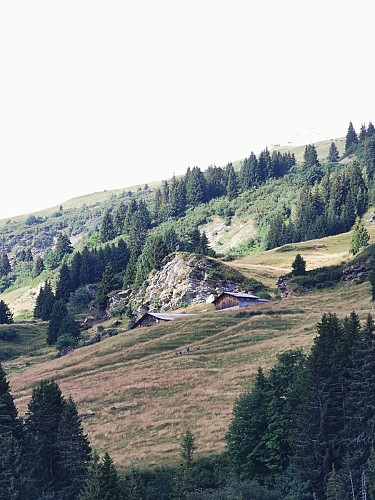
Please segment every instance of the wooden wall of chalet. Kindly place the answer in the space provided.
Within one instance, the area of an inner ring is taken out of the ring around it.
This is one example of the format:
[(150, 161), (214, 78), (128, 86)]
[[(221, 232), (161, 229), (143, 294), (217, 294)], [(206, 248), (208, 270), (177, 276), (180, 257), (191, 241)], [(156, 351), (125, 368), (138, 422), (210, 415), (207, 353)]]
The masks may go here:
[(232, 296), (222, 295), (215, 300), (215, 308), (218, 310), (226, 308), (238, 306), (239, 302), (237, 298)]

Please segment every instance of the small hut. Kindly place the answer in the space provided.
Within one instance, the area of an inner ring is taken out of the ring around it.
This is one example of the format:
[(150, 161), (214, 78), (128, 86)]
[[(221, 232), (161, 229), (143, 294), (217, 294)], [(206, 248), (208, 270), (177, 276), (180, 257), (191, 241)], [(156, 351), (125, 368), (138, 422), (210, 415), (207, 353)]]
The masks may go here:
[(218, 310), (229, 308), (238, 308), (251, 306), (267, 302), (269, 301), (266, 299), (262, 299), (258, 296), (246, 293), (238, 293), (223, 291), (213, 302), (217, 311)]
[(139, 328), (153, 325), (159, 323), (165, 323), (176, 319), (195, 315), (191, 314), (177, 314), (179, 313), (172, 314), (162, 313), (146, 312), (132, 325), (130, 329)]

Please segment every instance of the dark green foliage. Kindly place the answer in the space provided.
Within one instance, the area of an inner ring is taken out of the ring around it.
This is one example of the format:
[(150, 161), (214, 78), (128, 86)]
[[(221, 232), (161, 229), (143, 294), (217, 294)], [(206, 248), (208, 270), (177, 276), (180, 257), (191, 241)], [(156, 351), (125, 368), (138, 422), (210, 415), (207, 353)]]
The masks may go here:
[(46, 280), (45, 287), (42, 286), (37, 297), (36, 302), (33, 313), (34, 318), (39, 318), (45, 321), (49, 319), (56, 299), (51, 287), (50, 283)]
[(76, 499), (83, 486), (90, 457), (90, 448), (86, 437), (83, 433), (81, 425), (74, 402), (70, 400), (66, 401), (63, 397), (57, 383), (51, 380), (43, 380), (33, 391), (31, 400), (28, 406), (29, 414), (25, 424), (25, 457), (33, 485), (29, 494), (31, 498), (51, 498), (55, 494), (57, 498)]
[(104, 215), (101, 227), (100, 229), (101, 241), (105, 243), (114, 239), (116, 235), (116, 233), (114, 225), (111, 214), (109, 210), (107, 210)]
[(73, 253), (73, 247), (69, 238), (67, 234), (63, 232), (62, 232), (58, 234), (55, 249), (55, 253), (58, 259), (61, 261), (65, 255)]
[(108, 302), (108, 294), (113, 291), (116, 285), (115, 277), (113, 271), (112, 264), (108, 263), (105, 268), (100, 285), (99, 286), (97, 298), (98, 300), (99, 307), (101, 310), (105, 310)]
[(259, 367), (252, 392), (244, 394), (237, 399), (234, 405), (232, 421), (231, 420), (226, 438), (229, 457), (235, 471), (243, 477), (264, 478), (267, 474), (267, 469), (264, 463), (264, 458), (266, 455), (265, 444), (263, 440), (267, 430), (268, 424), (268, 406), (271, 399), (269, 383), (262, 370)]
[(72, 398), (65, 401), (58, 427), (56, 440), (57, 456), (59, 464), (59, 472), (60, 494), (63, 498), (72, 499), (78, 498), (79, 494), (82, 490), (87, 476), (87, 471), (90, 459), (91, 450), (86, 436), (83, 432), (81, 421), (76, 406)]
[(34, 276), (38, 276), (42, 273), (45, 268), (43, 259), (41, 256), (37, 256), (37, 257), (35, 260), (33, 272)]
[(227, 196), (229, 200), (232, 200), (238, 196), (239, 188), (238, 184), (237, 175), (231, 163), (229, 163), (226, 168), (227, 185), (226, 188)]
[(320, 162), (319, 162), (317, 153), (316, 148), (314, 144), (308, 144), (310, 145), (306, 145), (304, 153), (304, 169), (309, 168), (315, 166), (320, 166)]
[(48, 327), (47, 336), (47, 345), (54, 345), (60, 333), (64, 333), (66, 332), (61, 332), (61, 328), (63, 324), (64, 319), (68, 316), (68, 311), (67, 306), (64, 300), (60, 299), (54, 303), (50, 316)]
[(2, 300), (0, 300), (0, 324), (9, 324), (13, 323), (13, 315), (8, 305)]
[(351, 238), (350, 248), (350, 252), (355, 255), (368, 244), (370, 237), (368, 232), (363, 223), (359, 217), (357, 217), (353, 230)]
[[(101, 461), (98, 456), (94, 455), (88, 474), (80, 500), (120, 500), (124, 498), (121, 491), (121, 485), (119, 476), (113, 464), (110, 454), (106, 453)], [(138, 497), (132, 496), (128, 498), (136, 498)]]
[(185, 176), (186, 200), (188, 207), (195, 207), (206, 200), (206, 180), (204, 176), (199, 167), (193, 167), (193, 170), (188, 169)]
[(188, 470), (192, 466), (194, 453), (196, 449), (195, 438), (190, 429), (187, 429), (182, 437), (181, 442), (181, 458), (183, 461), (184, 465)]
[(0, 254), (0, 277), (7, 276), (12, 270), (7, 253), (4, 253)]
[(300, 254), (297, 254), (292, 264), (292, 268), (293, 276), (302, 276), (306, 274), (306, 262)]
[(124, 225), (127, 212), (127, 208), (126, 204), (122, 201), (121, 201), (117, 208), (115, 212), (113, 223), (114, 229), (116, 233), (116, 235), (120, 235), (123, 234), (124, 230)]
[(66, 303), (69, 299), (70, 293), (74, 290), (71, 278), (71, 274), (68, 265), (64, 262), (61, 267), (57, 284), (56, 289), (56, 300), (64, 300)]
[(337, 163), (339, 160), (339, 153), (337, 148), (334, 142), (331, 142), (331, 143), (328, 156), (328, 160), (332, 163)]
[(372, 180), (374, 178), (375, 170), (375, 140), (373, 135), (371, 139), (366, 140), (364, 145), (363, 162), (366, 172), (367, 175), (369, 180)]
[(358, 143), (358, 138), (354, 128), (352, 122), (350, 122), (348, 128), (345, 141), (345, 153), (346, 155), (351, 154)]
[(6, 375), (0, 362), (0, 437), (12, 436), (18, 439), (21, 437), (21, 423), (18, 417), (17, 410), (14, 403), (13, 398), (10, 392), (9, 383), (6, 378)]
[(47, 270), (52, 270), (57, 268), (60, 263), (60, 260), (56, 252), (50, 249), (48, 249), (45, 253), (43, 259), (44, 259), (44, 263)]

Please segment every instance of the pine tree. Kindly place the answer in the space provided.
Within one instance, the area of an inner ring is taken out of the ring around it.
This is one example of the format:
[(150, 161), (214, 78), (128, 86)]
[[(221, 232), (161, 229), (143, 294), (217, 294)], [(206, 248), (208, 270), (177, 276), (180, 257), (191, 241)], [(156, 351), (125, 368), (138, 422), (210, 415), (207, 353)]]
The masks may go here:
[(235, 199), (237, 197), (239, 189), (238, 186), (237, 175), (231, 163), (227, 165), (226, 170), (227, 180), (226, 191), (228, 199), (231, 200)]
[(18, 439), (21, 437), (21, 423), (18, 417), (18, 413), (14, 403), (13, 398), (10, 392), (9, 382), (7, 381), (5, 372), (0, 362), (0, 436), (12, 436)]
[(49, 320), (54, 304), (56, 299), (51, 287), (49, 281), (46, 281), (45, 285), (41, 287), (38, 295), (36, 300), (36, 304), (33, 312), (34, 318), (39, 318), (45, 321)]
[(73, 288), (70, 271), (68, 265), (64, 262), (61, 267), (57, 284), (56, 289), (56, 300), (63, 300), (66, 302), (68, 302), (70, 294), (73, 290)]
[(105, 310), (108, 302), (108, 294), (115, 289), (115, 277), (113, 271), (112, 264), (108, 263), (105, 268), (100, 285), (98, 291), (98, 301), (100, 310)]
[(0, 300), (0, 324), (9, 324), (13, 323), (13, 315), (8, 305), (2, 300)]
[(40, 275), (43, 271), (45, 268), (44, 264), (43, 259), (41, 256), (37, 256), (37, 257), (34, 264), (33, 274), (35, 277)]
[(57, 480), (58, 484), (57, 488), (62, 498), (71, 499), (77, 498), (82, 490), (86, 480), (88, 468), (90, 461), (91, 449), (87, 437), (83, 431), (81, 420), (78, 414), (74, 401), (70, 398), (65, 402), (59, 423), (56, 437), (57, 457), (59, 465), (59, 474)]
[(64, 300), (60, 299), (55, 302), (52, 309), (50, 316), (47, 333), (47, 344), (51, 345), (55, 344), (59, 335), (64, 318), (68, 315), (68, 310), (66, 304)]
[(327, 478), (327, 482), (326, 486), (325, 491), (326, 500), (343, 500), (346, 496), (346, 486), (342, 478), (333, 465), (332, 464), (332, 469)]
[(328, 156), (328, 160), (333, 163), (335, 163), (339, 161), (339, 153), (337, 148), (334, 142), (331, 142), (331, 143)]
[(116, 469), (111, 458), (106, 452), (101, 462), (97, 454), (95, 453), (89, 469), (87, 478), (82, 495), (80, 496), (80, 500), (120, 500), (124, 498), (121, 492), (120, 480)]
[(59, 425), (64, 409), (64, 400), (60, 389), (56, 382), (49, 380), (42, 380), (32, 392), (32, 397), (28, 405), (29, 415), (25, 422), (25, 442), (24, 447), (26, 460), (34, 481), (34, 492), (30, 492), (32, 498), (43, 498), (43, 495), (52, 494), (57, 490), (60, 471), (59, 469), (58, 456), (57, 437)]
[(359, 217), (357, 217), (353, 230), (351, 239), (350, 252), (355, 255), (368, 244), (370, 237), (368, 232), (363, 223)]
[(371, 121), (370, 121), (367, 128), (367, 138), (372, 138), (375, 134), (375, 128)]
[(109, 210), (106, 210), (106, 211), (103, 218), (100, 230), (101, 240), (104, 243), (112, 240), (115, 238), (116, 234), (111, 214)]
[(264, 463), (264, 457), (267, 453), (265, 448), (264, 437), (267, 431), (268, 425), (268, 410), (270, 399), (270, 389), (268, 381), (261, 368), (259, 368), (256, 377), (253, 389), (248, 393), (241, 394), (234, 404), (232, 419), (230, 423), (226, 437), (228, 455), (232, 468), (243, 477), (250, 478), (259, 478), (264, 479), (267, 474), (267, 468)]
[(73, 247), (69, 238), (67, 234), (63, 232), (62, 232), (58, 234), (55, 247), (55, 253), (58, 259), (61, 261), (65, 255), (73, 253)]
[(292, 264), (293, 276), (301, 276), (306, 274), (306, 262), (300, 254), (297, 254)]
[(2, 253), (0, 256), (0, 278), (4, 276), (7, 276), (12, 270), (7, 253)]
[(345, 154), (347, 155), (351, 153), (358, 143), (358, 138), (352, 123), (351, 121), (349, 124), (347, 133), (345, 141)]
[(186, 469), (190, 469), (191, 465), (192, 465), (194, 453), (196, 449), (195, 438), (190, 429), (187, 429), (184, 434), (181, 440), (181, 457), (183, 461), (184, 465)]
[(360, 132), (358, 138), (359, 141), (362, 142), (366, 139), (367, 135), (367, 132), (365, 124), (361, 124)]

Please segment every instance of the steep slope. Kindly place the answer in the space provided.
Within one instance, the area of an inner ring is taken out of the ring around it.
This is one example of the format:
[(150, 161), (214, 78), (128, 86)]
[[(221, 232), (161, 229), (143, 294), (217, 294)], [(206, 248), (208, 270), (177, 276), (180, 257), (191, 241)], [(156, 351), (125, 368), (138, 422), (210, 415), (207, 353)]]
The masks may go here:
[[(109, 450), (118, 466), (175, 463), (178, 458), (180, 437), (188, 425), (197, 438), (198, 454), (204, 455), (223, 450), (225, 445), (224, 437), (229, 423), (235, 398), (249, 386), (258, 367), (267, 368), (273, 364), (277, 354), (291, 348), (309, 349), (315, 335), (315, 327), (323, 312), (336, 312), (341, 319), (355, 309), (363, 321), (372, 308), (368, 281), (358, 285), (350, 281), (340, 283), (332, 288), (317, 290), (243, 310), (215, 312), (212, 305), (194, 306), (198, 316), (176, 320), (167, 324), (127, 331), (125, 326), (118, 326), (118, 334), (97, 344), (79, 349), (66, 357), (40, 362), (27, 356), (5, 364), (19, 411), (24, 415), (33, 385), (43, 378), (53, 377), (58, 381), (66, 395), (71, 395), (77, 402), (80, 413), (84, 416), (84, 426), (94, 447), (100, 451)], [(319, 245), (325, 245), (323, 256), (327, 253), (326, 262), (338, 264), (345, 258), (344, 251), (349, 235), (324, 239), (324, 243), (317, 241), (296, 244), (293, 252), (299, 251), (304, 255), (309, 252), (309, 264), (318, 266), (322, 249)], [(245, 265), (272, 270), (274, 277), (282, 275), (288, 268), (292, 253), (278, 250), (259, 254), (253, 263), (249, 260)], [(176, 351), (190, 346), (190, 355), (176, 356)], [(234, 261), (230, 264), (236, 267), (242, 263)]]

